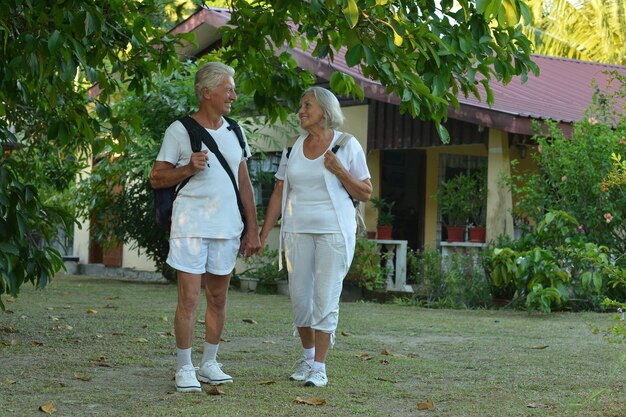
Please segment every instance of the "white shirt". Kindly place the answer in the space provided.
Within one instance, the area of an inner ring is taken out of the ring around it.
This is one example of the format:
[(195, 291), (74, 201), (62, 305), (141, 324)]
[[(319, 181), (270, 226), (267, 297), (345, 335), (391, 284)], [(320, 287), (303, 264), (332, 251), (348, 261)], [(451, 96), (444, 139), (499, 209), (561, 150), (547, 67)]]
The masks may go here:
[[(193, 237), (228, 239), (239, 237), (243, 229), (243, 223), (238, 209), (235, 191), (230, 178), (214, 154), (209, 151), (208, 167), (191, 177), (187, 184), (180, 190), (173, 204), (172, 223), (170, 238)], [(175, 121), (166, 130), (161, 148), (156, 160), (172, 163), (177, 167), (189, 164), (192, 151), (188, 132), (180, 121)], [(228, 129), (229, 123), (222, 118), (222, 125), (216, 130), (207, 129), (217, 144), (220, 150), (238, 183), (239, 164), (244, 160), (243, 151), (234, 132)], [(249, 148), (244, 134), (246, 154), (250, 155)], [(206, 144), (202, 143), (202, 150), (207, 150)]]
[(286, 171), (290, 186), (286, 210), (283, 214), (284, 231), (299, 233), (340, 233), (341, 231), (330, 196), (324, 180), (324, 155), (314, 159), (310, 159), (305, 156), (301, 146), (299, 150), (290, 154), (290, 160)]
[[(356, 242), (356, 232), (355, 209), (350, 197), (338, 178), (325, 167), (323, 173), (325, 186), (328, 192), (344, 238), (346, 250), (347, 262), (350, 263), (352, 259)], [(364, 151), (356, 138), (352, 137), (338, 151), (335, 155), (352, 176), (360, 181), (371, 178), (367, 165)], [(287, 208), (288, 194), (291, 186), (289, 179), (286, 175), (288, 163), (291, 157), (287, 158), (287, 149), (284, 149), (278, 170), (275, 177), (280, 180), (284, 180), (281, 213), (287, 213)], [(298, 138), (292, 148), (290, 155), (302, 151), (303, 142), (307, 135), (303, 134)], [(342, 132), (335, 131), (333, 139), (329, 148), (332, 148)], [(279, 243), (279, 253), (282, 248), (282, 234), (284, 223), (281, 223), (281, 237)], [(282, 268), (282, 256), (279, 256), (279, 263)]]

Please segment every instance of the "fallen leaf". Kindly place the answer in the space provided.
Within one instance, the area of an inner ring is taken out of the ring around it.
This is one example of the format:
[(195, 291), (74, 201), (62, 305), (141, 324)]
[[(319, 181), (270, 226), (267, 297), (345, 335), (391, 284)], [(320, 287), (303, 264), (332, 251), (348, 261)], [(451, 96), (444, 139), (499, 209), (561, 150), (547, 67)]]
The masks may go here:
[(212, 386), (206, 390), (207, 395), (224, 395), (225, 393), (225, 392), (221, 390), (216, 386), (214, 385)]
[(0, 343), (1, 345), (6, 346), (16, 346), (18, 343), (17, 339), (13, 339), (8, 342), (4, 342)]
[(47, 307), (46, 309), (50, 311), (55, 309), (52, 307)]
[(267, 340), (262, 343), (272, 344), (276, 344), (276, 343), (275, 341)]
[(205, 320), (201, 319), (198, 319), (197, 322), (199, 324), (203, 324), (203, 325), (205, 324)]
[(87, 309), (86, 312), (86, 314), (97, 314), (97, 311), (93, 309)]
[(253, 324), (258, 324), (256, 323), (258, 322), (253, 319), (243, 319), (242, 321), (246, 323)]
[(1, 330), (7, 333), (18, 333), (18, 330), (10, 326), (2, 324), (0, 324), (0, 330)]
[(123, 336), (126, 334), (123, 332), (113, 332), (112, 335), (117, 336)]
[(60, 320), (59, 317), (55, 316), (49, 316), (48, 318), (52, 320), (53, 321), (58, 321)]
[(72, 330), (73, 328), (72, 326), (65, 324), (61, 324), (53, 326), (53, 330), (58, 330), (56, 331), (63, 330)]
[(381, 381), (393, 383), (397, 383), (397, 380), (389, 379), (387, 378), (377, 377), (374, 379)]
[(372, 356), (366, 353), (365, 353), (358, 356), (359, 359), (364, 361), (371, 360), (372, 358)]
[(272, 380), (267, 380), (269, 381), (264, 381), (258, 382), (258, 385), (271, 385), (276, 383), (276, 381)]
[(384, 348), (381, 352), (382, 355), (392, 356), (396, 356), (393, 353), (386, 348)]
[(47, 414), (51, 414), (57, 411), (53, 403), (51, 402), (49, 402), (45, 404), (40, 406), (39, 409), (39, 410), (44, 412)]
[(104, 300), (116, 300), (121, 298), (118, 296), (108, 296), (104, 298), (106, 299)]
[(306, 404), (316, 406), (326, 405), (326, 401), (324, 398), (316, 397), (311, 398), (306, 400), (301, 398), (302, 397), (297, 396), (293, 401), (293, 403), (298, 404)]
[(549, 345), (538, 345), (531, 347), (531, 349), (545, 349), (549, 347)]
[(131, 343), (148, 343), (148, 340), (144, 338), (135, 338), (130, 340)]
[(70, 305), (64, 305), (63, 308), (66, 309), (71, 309), (74, 308)]
[(86, 374), (74, 373), (74, 378), (79, 380), (86, 381), (90, 381), (92, 378), (92, 376), (88, 374)]
[(384, 365), (388, 365), (391, 363), (386, 359), (382, 359), (381, 361), (380, 359), (380, 363)]
[(552, 406), (540, 403), (531, 403), (526, 406), (529, 408), (546, 409), (550, 409), (553, 408)]
[(106, 307), (104, 308), (113, 309), (118, 309), (119, 307), (112, 304), (108, 304), (104, 306)]
[(166, 316), (162, 316), (158, 319), (165, 322), (169, 321), (168, 320), (168, 317)]
[(4, 311), (4, 314), (14, 314), (14, 311), (8, 309)]
[(52, 387), (53, 386), (57, 386), (62, 388), (66, 387), (66, 384), (63, 382), (58, 380), (54, 380), (49, 383), (48, 386)]
[(31, 344), (31, 346), (36, 347), (42, 346), (44, 345), (43, 342), (36, 341), (32, 341)]
[(350, 336), (351, 336), (351, 333), (347, 332), (343, 332), (342, 330), (341, 335), (343, 336), (347, 336), (345, 337)]
[(430, 399), (427, 400), (422, 402), (417, 403), (417, 406), (418, 410), (431, 410), (435, 408), (432, 400)]
[(4, 382), (4, 384), (9, 385), (15, 384), (17, 382), (15, 381), (10, 379), (6, 379)]
[(223, 337), (221, 337), (220, 340), (222, 342), (230, 342), (230, 339)]

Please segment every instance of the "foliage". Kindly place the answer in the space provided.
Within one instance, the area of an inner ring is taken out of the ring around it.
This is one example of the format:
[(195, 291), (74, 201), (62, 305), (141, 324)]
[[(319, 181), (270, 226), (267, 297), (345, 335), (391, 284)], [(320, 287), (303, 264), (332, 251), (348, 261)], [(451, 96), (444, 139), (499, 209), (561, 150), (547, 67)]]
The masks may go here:
[(392, 226), (395, 219), (395, 215), (393, 213), (393, 208), (396, 202), (386, 200), (385, 198), (371, 197), (370, 201), (374, 207), (378, 209), (377, 225), (382, 226)]
[(535, 172), (515, 173), (507, 180), (515, 196), (514, 217), (530, 217), (535, 224), (540, 222), (549, 210), (563, 210), (577, 219), (590, 241), (609, 248), (617, 254), (625, 253), (626, 249), (626, 194), (617, 188), (609, 188), (603, 183), (613, 169), (609, 155), (622, 153), (626, 142), (626, 119), (616, 111), (616, 101), (626, 97), (626, 77), (615, 73), (612, 82), (605, 88), (614, 89), (614, 93), (607, 93), (596, 86), (592, 106), (587, 110), (586, 119), (575, 123), (573, 133), (568, 139), (554, 123), (548, 123), (549, 131), (547, 135), (538, 135), (534, 138), (538, 145), (534, 158), (540, 169)]
[(445, 225), (463, 227), (472, 222), (476, 226), (485, 226), (485, 214), (487, 195), (486, 179), (483, 176), (483, 170), (472, 174), (459, 174), (443, 182), (439, 187), (436, 193), (433, 197), (439, 204), (443, 220)]
[[(57, 236), (56, 225), (60, 224), (68, 228), (71, 224), (70, 216), (65, 212), (42, 203), (35, 188), (30, 184), (24, 184), (20, 175), (21, 167), (9, 157), (0, 158), (0, 190), (4, 190), (0, 197), (0, 296), (9, 293), (15, 298), (19, 293), (20, 286), (25, 282), (30, 282), (39, 287), (43, 287), (54, 274), (64, 266), (60, 253), (52, 245)], [(0, 298), (0, 307), (3, 311), (5, 307)]]
[(532, 12), (533, 18), (532, 23), (525, 25), (523, 31), (533, 41), (535, 53), (604, 63), (626, 65), (626, 3), (614, 0), (582, 1), (573, 2), (569, 0), (555, 0), (548, 2), (541, 0), (528, 0), (528, 5)]
[[(135, 125), (141, 125), (141, 114), (128, 119), (121, 119), (109, 104), (122, 87), (135, 93), (149, 89), (152, 73), (158, 69), (169, 70), (178, 63), (174, 48), (182, 37), (189, 39), (189, 35), (164, 37), (165, 31), (159, 27), (164, 20), (162, 1), (153, 0), (120, 2), (107, 2), (68, 0), (51, 2), (42, 0), (23, 1), (9, 0), (4, 2), (0, 24), (3, 46), (0, 50), (0, 146), (20, 144), (22, 149), (13, 154), (20, 165), (19, 171), (4, 167), (5, 172), (12, 170), (10, 187), (0, 187), (0, 200), (16, 203), (17, 198), (27, 203), (20, 217), (26, 228), (12, 227), (5, 229), (0, 244), (20, 249), (19, 254), (11, 263), (11, 267), (2, 271), (2, 280), (14, 283), (10, 290), (16, 292), (24, 279), (35, 280), (43, 286), (62, 266), (51, 247), (56, 229), (70, 227), (72, 223), (53, 213), (71, 206), (68, 188), (58, 194), (68, 193), (61, 200), (53, 198), (54, 192), (68, 185), (83, 166), (87, 155), (98, 154), (107, 146), (120, 151), (128, 141), (124, 123), (129, 120)], [(16, 219), (8, 217), (2, 217), (5, 223)], [(42, 242), (33, 236), (42, 237)]]
[(243, 262), (246, 268), (243, 271), (237, 272), (237, 276), (244, 277), (259, 279), (259, 284), (272, 284), (280, 280), (287, 280), (287, 272), (285, 269), (279, 270), (279, 259), (278, 250), (270, 250), (266, 249), (259, 255), (243, 258)]
[(481, 257), (480, 253), (470, 254), (455, 253), (445, 257), (438, 251), (433, 249), (427, 249), (423, 251), (414, 251), (410, 249), (407, 252), (407, 282), (414, 285), (416, 292), (413, 298), (414, 302), (430, 307), (443, 308), (471, 308), (487, 306), (489, 302), (489, 289), (483, 271), (475, 266), (481, 262)]
[(508, 247), (495, 247), (484, 264), (487, 273), (494, 288), (509, 288), (514, 287), (520, 297), (525, 296), (525, 304), (528, 311), (539, 310), (547, 313), (556, 308), (591, 308), (600, 309), (602, 300), (609, 289), (609, 284), (615, 276), (624, 276), (624, 270), (615, 264), (607, 247), (588, 242), (587, 236), (583, 234), (576, 219), (563, 211), (549, 211), (533, 233), (524, 235), (522, 239)]
[(369, 290), (384, 288), (386, 282), (388, 270), (384, 265), (385, 259), (381, 254), (377, 244), (373, 241), (362, 237), (357, 237), (354, 257), (349, 270), (344, 280), (356, 281), (361, 286)]
[[(528, 21), (531, 12), (522, 0), (488, 0), (477, 2), (434, 1), (347, 0), (340, 2), (302, 2), (233, 0), (230, 25), (223, 27), (223, 44), (230, 49), (224, 56), (227, 62), (235, 63), (247, 73), (240, 87), (243, 91), (254, 95), (254, 104), (261, 113), (284, 119), (289, 109), (297, 108), (302, 88), (315, 82), (315, 77), (308, 71), (298, 72), (295, 58), (286, 51), (275, 57), (274, 50), (276, 46), (300, 47), (331, 66), (339, 50), (344, 46), (347, 66), (359, 68), (365, 78), (378, 81), (400, 100), (400, 110), (425, 120), (434, 120), (444, 142), (448, 143), (449, 135), (441, 124), (446, 119), (449, 103), (458, 107), (457, 94), (480, 96), (479, 84), (484, 88), (486, 103), (493, 103), (493, 94), (489, 84), (494, 78), (506, 84), (516, 75), (525, 80), (529, 73), (538, 74), (538, 68), (530, 59), (530, 42), (522, 33), (518, 24), (522, 18)], [(337, 94), (349, 94), (363, 99), (362, 87), (351, 77), (337, 70), (330, 78), (330, 86)], [(277, 105), (283, 99), (286, 106)]]

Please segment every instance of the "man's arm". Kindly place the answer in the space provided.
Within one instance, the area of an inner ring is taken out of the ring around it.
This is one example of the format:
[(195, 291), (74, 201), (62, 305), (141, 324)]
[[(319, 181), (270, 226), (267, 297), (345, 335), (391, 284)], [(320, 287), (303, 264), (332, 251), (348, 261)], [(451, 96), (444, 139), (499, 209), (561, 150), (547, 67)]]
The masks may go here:
[(240, 247), (240, 252), (246, 257), (253, 255), (258, 251), (260, 244), (258, 233), (258, 225), (256, 211), (256, 206), (252, 186), (247, 167), (246, 161), (242, 161), (239, 166), (238, 175), (239, 191), (243, 206), (246, 224), (246, 232), (242, 239)]
[(177, 168), (171, 163), (163, 161), (155, 161), (153, 168), (150, 174), (150, 184), (155, 189), (168, 188), (180, 183), (186, 178), (196, 174), (206, 168), (208, 157), (208, 150), (204, 150), (196, 153), (192, 153), (189, 164)]

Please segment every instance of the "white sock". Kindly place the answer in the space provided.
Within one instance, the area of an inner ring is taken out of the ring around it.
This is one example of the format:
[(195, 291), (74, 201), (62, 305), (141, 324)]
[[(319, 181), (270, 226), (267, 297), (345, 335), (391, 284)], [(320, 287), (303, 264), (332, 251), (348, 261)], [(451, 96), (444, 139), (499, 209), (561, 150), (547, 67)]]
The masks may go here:
[(207, 362), (215, 362), (216, 360), (217, 353), (219, 346), (219, 344), (212, 344), (205, 341), (204, 344), (204, 348), (202, 357), (201, 364), (203, 364)]
[(184, 365), (189, 365), (193, 366), (192, 359), (191, 360), (192, 352), (192, 348), (188, 348), (184, 349), (177, 348), (177, 371), (181, 369)]
[(313, 371), (320, 371), (325, 374), (326, 374), (325, 363), (314, 361), (312, 367)]
[(305, 360), (309, 362), (313, 362), (314, 361), (315, 353), (315, 349), (314, 347), (312, 348), (303, 348), (303, 355)]

